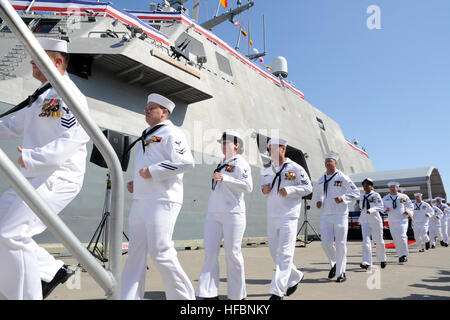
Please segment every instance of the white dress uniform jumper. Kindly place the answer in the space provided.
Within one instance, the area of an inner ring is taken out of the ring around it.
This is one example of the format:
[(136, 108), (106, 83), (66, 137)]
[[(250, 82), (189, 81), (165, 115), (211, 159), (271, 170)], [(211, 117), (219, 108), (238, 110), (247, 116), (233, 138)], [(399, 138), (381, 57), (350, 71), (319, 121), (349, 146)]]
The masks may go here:
[[(329, 261), (331, 267), (336, 267), (336, 273), (338, 276), (346, 272), (346, 263), (348, 223), (348, 204), (359, 197), (360, 193), (355, 185), (348, 176), (336, 169), (336, 172), (331, 175), (324, 174), (318, 181), (316, 200), (322, 202), (322, 212), (320, 225), (321, 235), (321, 245)], [(343, 203), (335, 203), (335, 197), (342, 197)]]
[(442, 241), (442, 233), (441, 228), (442, 226), (441, 221), (443, 217), (443, 213), (437, 206), (433, 206), (434, 214), (429, 223), (429, 235), (431, 243), (432, 248), (436, 245), (436, 238), (438, 238)]
[[(11, 118), (0, 122), (0, 138), (23, 138), (23, 146), (22, 156), (25, 166), (21, 171), (42, 198), (56, 214), (60, 213), (76, 196), (81, 189), (84, 178), (87, 152), (86, 147), (89, 137), (83, 129), (67, 106), (58, 95), (55, 89), (50, 88), (45, 91), (29, 106), (19, 111)], [(50, 282), (64, 263), (57, 261), (44, 249), (38, 246), (32, 237), (43, 232), (47, 228), (17, 194), (11, 188), (0, 197), (0, 291), (9, 299), (42, 299), (42, 291), (41, 280)], [(62, 77), (72, 92), (76, 94), (81, 105), (88, 111), (86, 99), (66, 74)]]
[[(383, 199), (385, 209), (390, 208), (388, 215), (389, 229), (392, 236), (398, 257), (408, 256), (408, 240), (407, 233), (409, 217), (413, 215), (414, 207), (412, 202), (407, 195), (399, 193), (395, 195), (388, 193)], [(409, 213), (405, 216), (404, 212)]]
[(359, 220), (361, 224), (362, 234), (363, 239), (362, 244), (363, 255), (362, 260), (362, 264), (372, 266), (372, 249), (371, 236), (376, 244), (376, 256), (378, 262), (386, 262), (385, 243), (383, 237), (383, 222), (379, 212), (385, 211), (382, 199), (379, 193), (372, 191), (369, 194), (363, 193), (360, 198), (360, 203), (362, 208)]
[(441, 203), (440, 205), (436, 205), (443, 213), (443, 218), (442, 216), (441, 223), (442, 239), (444, 243), (448, 245), (449, 243), (449, 239), (450, 219), (450, 208), (447, 204)]
[(244, 194), (252, 191), (253, 187), (250, 167), (246, 160), (239, 154), (226, 161), (224, 158), (214, 172), (219, 172), (223, 174), (223, 182), (212, 181), (212, 190), (209, 199), (204, 231), (205, 261), (199, 279), (196, 293), (197, 297), (208, 298), (217, 297), (220, 278), (219, 273), (219, 256), (221, 239), (225, 240), (224, 245), (227, 273), (228, 299), (235, 300), (242, 300), (247, 296), (245, 282), (244, 260), (241, 251), (242, 240), (246, 226)]
[[(129, 245), (128, 258), (125, 264), (122, 275), (122, 299), (135, 300), (144, 298), (147, 255), (148, 253), (162, 277), (167, 300), (194, 300), (195, 296), (192, 284), (179, 263), (172, 239), (173, 230), (183, 201), (183, 175), (185, 171), (194, 168), (194, 162), (191, 152), (184, 135), (170, 120), (164, 120), (160, 128), (146, 138), (144, 143), (138, 143), (136, 152), (133, 199), (129, 217)], [(152, 177), (146, 180), (139, 175), (139, 170), (145, 167), (148, 168)]]
[(427, 203), (423, 201), (419, 202), (414, 202), (413, 228), (414, 233), (414, 237), (418, 245), (420, 251), (423, 251), (426, 243), (430, 241), (430, 239), (428, 236), (429, 223), (430, 217), (434, 216), (434, 211), (432, 207)]
[[(281, 297), (285, 295), (288, 288), (294, 286), (302, 280), (303, 274), (293, 263), (294, 252), (297, 233), (297, 229), (298, 219), (301, 211), (302, 197), (312, 193), (312, 185), (307, 173), (302, 167), (288, 158), (286, 158), (284, 163), (276, 168), (272, 166), (264, 170), (262, 174), (261, 188), (269, 184), (272, 188), (269, 194), (265, 196), (267, 200), (267, 227), (269, 247), (271, 255), (276, 265), (275, 270), (270, 286), (269, 292), (273, 295)], [(288, 195), (285, 197), (280, 196), (278, 192), (284, 188)]]

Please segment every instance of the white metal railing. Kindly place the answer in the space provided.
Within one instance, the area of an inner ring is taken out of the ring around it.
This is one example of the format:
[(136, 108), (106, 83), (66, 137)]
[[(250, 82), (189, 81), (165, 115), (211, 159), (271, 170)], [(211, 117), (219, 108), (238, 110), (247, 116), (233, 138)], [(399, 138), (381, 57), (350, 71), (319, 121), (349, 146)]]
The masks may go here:
[(34, 61), (71, 110), (100, 151), (106, 162), (110, 172), (112, 184), (111, 195), (111, 203), (109, 255), (109, 262), (106, 270), (102, 267), (56, 214), (51, 210), (4, 152), (0, 148), (0, 172), (11, 186), (15, 190), (52, 232), (74, 256), (105, 291), (108, 299), (120, 299), (120, 278), (122, 254), (123, 211), (124, 203), (124, 188), (122, 171), (120, 162), (113, 148), (100, 129), (80, 105), (75, 96), (65, 85), (61, 75), (32, 33), (11, 5), (8, 0), (0, 0), (0, 16), (27, 50)]

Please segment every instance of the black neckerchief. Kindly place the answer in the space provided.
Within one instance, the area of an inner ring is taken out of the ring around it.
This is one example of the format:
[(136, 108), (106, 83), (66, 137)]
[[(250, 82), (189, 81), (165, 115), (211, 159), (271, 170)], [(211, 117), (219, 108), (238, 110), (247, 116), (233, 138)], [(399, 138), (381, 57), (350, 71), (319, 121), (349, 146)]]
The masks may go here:
[(328, 180), (326, 177), (326, 173), (324, 176), (324, 189), (323, 191), (325, 195), (326, 198), (327, 195), (328, 183), (336, 176), (338, 172), (335, 172)]
[(419, 206), (416, 202), (415, 204), (415, 208), (416, 210), (420, 210), (422, 203), (422, 201)]
[(165, 125), (166, 124), (158, 124), (150, 129), (147, 133), (146, 131), (147, 129), (144, 130), (141, 136), (132, 143), (130, 145), (123, 154), (122, 161), (123, 163), (123, 160), (128, 153), (133, 147), (137, 142), (141, 141), (142, 143), (143, 152), (145, 152), (145, 138), (156, 131), (157, 130), (161, 127)]
[[(219, 172), (229, 164), (237, 159), (238, 158), (234, 158), (232, 159), (227, 161), (221, 165), (221, 163), (218, 164), (216, 169), (214, 170), (213, 174)], [(214, 181), (214, 179), (212, 179), (212, 190), (215, 190), (216, 184), (217, 186), (218, 181)]]
[(391, 196), (390, 194), (390, 198), (393, 202), (393, 209), (396, 209), (397, 207), (397, 205), (396, 200), (398, 199), (398, 195), (394, 200)]
[(366, 196), (367, 195), (363, 195), (363, 202), (362, 206), (363, 210), (365, 207), (367, 210), (370, 209), (370, 204), (368, 199), (372, 194), (372, 192), (370, 193)]
[(271, 185), (271, 189), (273, 189), (273, 187), (277, 179), (278, 179), (278, 183), (277, 190), (278, 192), (280, 188), (281, 178), (281, 173), (287, 165), (288, 163), (286, 162), (285, 161), (281, 167), (281, 169), (277, 172), (276, 173), (272, 165), (272, 169), (275, 174), (275, 176), (273, 180)]
[(26, 99), (14, 107), (4, 113), (0, 115), (0, 119), (1, 118), (9, 114), (13, 113), (22, 109), (26, 107), (28, 107), (36, 101), (39, 96), (52, 87), (53, 86), (49, 83), (48, 83), (43, 86), (44, 87), (39, 88), (31, 95)]

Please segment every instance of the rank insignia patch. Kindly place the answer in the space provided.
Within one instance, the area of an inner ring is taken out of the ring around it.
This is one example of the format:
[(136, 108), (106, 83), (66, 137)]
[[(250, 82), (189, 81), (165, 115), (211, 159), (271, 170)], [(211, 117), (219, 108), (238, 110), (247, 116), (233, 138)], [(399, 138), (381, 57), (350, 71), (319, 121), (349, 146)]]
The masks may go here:
[(56, 98), (51, 98), (49, 99), (44, 99), (42, 107), (42, 111), (39, 115), (39, 117), (55, 117), (60, 118), (62, 117), (62, 113), (60, 110), (60, 100)]

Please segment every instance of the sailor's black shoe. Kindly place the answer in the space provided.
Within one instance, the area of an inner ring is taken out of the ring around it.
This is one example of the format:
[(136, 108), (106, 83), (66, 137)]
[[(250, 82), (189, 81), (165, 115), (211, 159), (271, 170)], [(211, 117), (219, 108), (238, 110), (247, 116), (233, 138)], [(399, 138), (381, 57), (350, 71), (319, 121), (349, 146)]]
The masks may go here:
[(384, 269), (386, 267), (387, 263), (384, 261), (379, 264), (381, 264), (381, 268)]
[(360, 266), (362, 268), (366, 270), (370, 267), (368, 266), (370, 265), (361, 263)]
[(335, 277), (336, 271), (336, 263), (330, 270), (329, 275), (328, 273), (328, 278), (331, 279)]
[(428, 250), (430, 249), (430, 242), (429, 241), (425, 243), (425, 247), (427, 251)]
[(41, 280), (42, 287), (42, 291), (43, 299), (44, 299), (60, 284), (62, 284), (66, 282), (74, 273), (75, 272), (70, 269), (69, 269), (67, 265), (63, 265), (58, 271), (50, 282), (46, 282)]
[(303, 279), (304, 279), (304, 275), (302, 275), (302, 277), (299, 282), (295, 284), (295, 285), (288, 288), (286, 292), (286, 296), (290, 296), (291, 295), (296, 291), (298, 286)]
[(402, 263), (407, 262), (408, 261), (406, 256), (402, 256), (399, 258), (399, 262)]
[(278, 296), (273, 294), (269, 299), (270, 300), (283, 300), (283, 297)]
[(219, 296), (214, 296), (216, 297), (210, 297), (200, 298), (203, 300), (219, 300)]
[(336, 282), (340, 283), (346, 281), (346, 277), (345, 273), (343, 273), (337, 278)]

